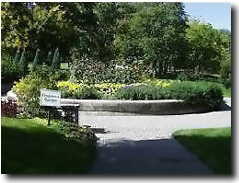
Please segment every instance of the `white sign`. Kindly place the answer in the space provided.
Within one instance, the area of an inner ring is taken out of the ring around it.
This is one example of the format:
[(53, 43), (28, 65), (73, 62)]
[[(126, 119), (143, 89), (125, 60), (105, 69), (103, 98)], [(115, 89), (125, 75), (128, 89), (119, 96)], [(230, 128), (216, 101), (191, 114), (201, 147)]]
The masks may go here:
[(60, 106), (60, 101), (61, 95), (60, 91), (54, 90), (45, 89), (41, 89), (40, 92), (40, 105), (43, 106)]

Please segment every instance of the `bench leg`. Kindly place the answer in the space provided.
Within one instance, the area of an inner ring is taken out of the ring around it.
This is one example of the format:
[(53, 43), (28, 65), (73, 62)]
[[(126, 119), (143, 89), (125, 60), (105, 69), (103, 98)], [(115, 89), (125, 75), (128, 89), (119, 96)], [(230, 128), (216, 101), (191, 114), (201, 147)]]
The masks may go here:
[(78, 109), (75, 109), (75, 123), (78, 124), (79, 116), (79, 114)]
[(46, 125), (50, 126), (50, 122), (51, 118), (50, 119), (51, 115), (50, 114), (50, 110), (48, 110), (48, 124)]

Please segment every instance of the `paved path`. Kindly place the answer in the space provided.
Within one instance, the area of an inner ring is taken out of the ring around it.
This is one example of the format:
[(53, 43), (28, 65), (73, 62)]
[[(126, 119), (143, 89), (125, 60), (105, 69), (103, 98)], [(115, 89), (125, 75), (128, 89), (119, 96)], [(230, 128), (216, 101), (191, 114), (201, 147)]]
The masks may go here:
[[(99, 137), (98, 146), (99, 157), (97, 159), (91, 173), (100, 174), (164, 174), (162, 175), (171, 174), (189, 175), (196, 174), (210, 174), (211, 172), (204, 164), (175, 140), (171, 138), (173, 132), (180, 129), (206, 128), (231, 127), (231, 110), (221, 111), (197, 114), (175, 115), (145, 116), (92, 116), (81, 114), (80, 118), (81, 124), (88, 125), (95, 129), (97, 137)], [(230, 100), (226, 101), (229, 105)]]
[(113, 141), (98, 145), (98, 149), (99, 155), (90, 173), (100, 175), (104, 174), (123, 175), (189, 175), (210, 175), (212, 172), (203, 164), (198, 160), (196, 156), (189, 152), (183, 147), (174, 139), (145, 140), (136, 141), (128, 140), (118, 139), (114, 143)]
[(170, 138), (172, 133), (177, 130), (182, 129), (204, 128), (208, 128), (223, 127), (231, 126), (231, 111), (219, 111), (217, 112), (213, 112), (197, 114), (175, 115), (146, 116), (85, 116), (81, 115), (80, 117), (81, 123), (85, 125), (89, 125), (93, 128), (98, 129), (99, 132), (104, 130), (105, 133), (98, 133), (97, 136), (102, 140), (116, 139), (137, 140), (159, 139), (164, 138)]

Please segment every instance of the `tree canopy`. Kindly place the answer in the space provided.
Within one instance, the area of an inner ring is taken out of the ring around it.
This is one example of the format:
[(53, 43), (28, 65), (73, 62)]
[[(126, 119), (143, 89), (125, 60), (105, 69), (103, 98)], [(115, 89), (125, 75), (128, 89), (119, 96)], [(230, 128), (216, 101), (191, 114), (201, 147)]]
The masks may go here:
[(230, 63), (230, 31), (224, 30), (218, 30), (208, 24), (197, 21), (189, 21), (184, 9), (183, 3), (116, 3), (93, 3), (73, 2), (75, 3), (57, 2), (52, 3), (44, 2), (28, 2), (24, 3), (20, 2), (5, 2), (1, 4), (2, 32), (2, 53), (13, 57), (21, 54), (24, 50), (24, 59), (28, 62), (33, 61), (37, 50), (39, 59), (38, 64), (46, 64), (51, 65), (52, 56), (55, 50), (58, 49), (58, 55), (61, 62), (72, 62), (75, 54), (78, 57), (94, 59), (96, 62), (108, 63), (113, 60), (122, 59), (127, 63), (131, 63), (136, 60), (142, 60), (144, 64), (154, 72), (155, 76), (160, 77), (170, 72), (189, 69), (200, 72), (206, 72), (219, 73), (225, 65), (227, 68)]

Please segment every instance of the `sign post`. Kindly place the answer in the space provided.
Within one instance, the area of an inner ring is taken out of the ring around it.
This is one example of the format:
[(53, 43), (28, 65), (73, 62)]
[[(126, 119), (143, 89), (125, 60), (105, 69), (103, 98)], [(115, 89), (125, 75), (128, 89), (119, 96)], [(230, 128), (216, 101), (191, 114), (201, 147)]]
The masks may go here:
[(50, 119), (51, 117), (50, 112), (52, 107), (60, 107), (61, 105), (60, 103), (61, 95), (60, 91), (45, 89), (41, 89), (40, 92), (40, 106), (43, 106), (47, 108), (48, 110), (48, 125), (50, 125)]

